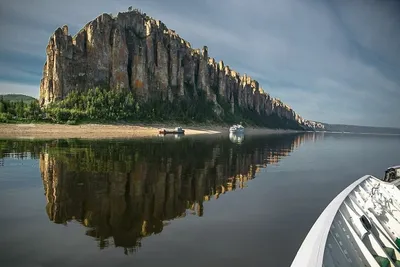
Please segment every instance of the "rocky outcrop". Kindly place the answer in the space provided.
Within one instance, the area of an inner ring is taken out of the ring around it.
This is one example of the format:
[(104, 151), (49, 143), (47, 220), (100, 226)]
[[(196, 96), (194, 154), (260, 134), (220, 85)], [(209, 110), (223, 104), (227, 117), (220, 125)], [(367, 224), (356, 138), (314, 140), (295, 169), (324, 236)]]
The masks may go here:
[(325, 130), (326, 128), (324, 124), (320, 122), (311, 121), (309, 120), (305, 120), (304, 123), (304, 125), (310, 129), (317, 130)]
[(144, 101), (156, 96), (169, 101), (179, 98), (192, 98), (197, 96), (192, 92), (203, 93), (209, 100), (214, 101), (217, 113), (221, 109), (220, 102), (224, 101), (230, 104), (231, 111), (235, 112), (235, 106), (264, 115), (274, 114), (304, 126), (306, 121), (291, 108), (283, 103), (279, 99), (273, 98), (262, 89), (258, 82), (245, 74), (241, 75), (222, 62), (217, 62), (208, 56), (208, 50), (206, 46), (201, 49), (193, 49), (190, 44), (172, 30), (167, 28), (161, 21), (152, 18), (134, 9), (134, 11), (120, 13), (115, 17), (108, 14), (103, 14), (87, 24), (73, 37), (69, 34), (67, 25), (57, 29), (50, 38), (46, 51), (47, 55), (40, 87), (40, 102), (42, 106), (64, 98), (71, 90), (85, 90), (99, 86), (105, 86), (113, 90), (132, 90)]

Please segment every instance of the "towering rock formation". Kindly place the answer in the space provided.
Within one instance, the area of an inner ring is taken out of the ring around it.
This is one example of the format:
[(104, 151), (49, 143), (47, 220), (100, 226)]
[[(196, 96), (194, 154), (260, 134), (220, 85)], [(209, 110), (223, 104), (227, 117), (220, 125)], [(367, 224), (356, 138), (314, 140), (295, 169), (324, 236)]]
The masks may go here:
[(85, 90), (99, 86), (107, 87), (111, 90), (133, 90), (144, 102), (155, 96), (170, 101), (176, 98), (192, 98), (201, 93), (216, 104), (214, 111), (218, 113), (222, 112), (221, 101), (229, 103), (231, 112), (235, 112), (235, 106), (262, 115), (269, 115), (273, 114), (305, 126), (307, 121), (298, 115), (294, 110), (277, 99), (273, 98), (260, 87), (258, 82), (245, 74), (241, 76), (221, 61), (217, 63), (214, 59), (208, 56), (208, 50), (206, 46), (201, 49), (193, 49), (190, 44), (172, 30), (167, 28), (161, 21), (152, 18), (134, 9), (134, 11), (120, 13), (115, 17), (104, 13), (88, 23), (73, 37), (69, 34), (67, 25), (57, 29), (50, 38), (46, 51), (47, 55), (40, 87), (40, 102), (42, 106), (64, 98), (73, 90)]

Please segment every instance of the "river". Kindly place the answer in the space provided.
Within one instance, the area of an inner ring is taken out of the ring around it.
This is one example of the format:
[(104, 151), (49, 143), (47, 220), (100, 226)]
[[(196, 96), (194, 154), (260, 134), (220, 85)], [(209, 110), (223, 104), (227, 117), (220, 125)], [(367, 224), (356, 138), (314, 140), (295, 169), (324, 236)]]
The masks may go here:
[(353, 181), (366, 174), (382, 177), (387, 166), (400, 164), (400, 136), (312, 133), (262, 136), (246, 136), (240, 143), (228, 136), (165, 138), (130, 140), (0, 140), (0, 266), (230, 266), (289, 266), (306, 234), (319, 214), (334, 196)]

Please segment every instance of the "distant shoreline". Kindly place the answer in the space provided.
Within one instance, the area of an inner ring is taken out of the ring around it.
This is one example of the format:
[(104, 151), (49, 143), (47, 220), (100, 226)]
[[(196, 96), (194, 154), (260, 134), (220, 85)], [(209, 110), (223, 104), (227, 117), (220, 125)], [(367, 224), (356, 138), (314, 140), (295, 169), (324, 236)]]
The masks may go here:
[[(56, 139), (60, 138), (99, 139), (131, 138), (157, 137), (159, 128), (173, 128), (179, 125), (171, 124), (85, 124), (77, 125), (55, 124), (33, 124), (12, 124), (2, 123), (0, 126), (0, 138), (13, 138), (36, 139)], [(229, 134), (229, 126), (212, 125), (201, 126), (181, 125), (185, 130), (185, 135), (208, 135)], [(245, 133), (252, 134), (271, 134), (294, 133), (301, 131), (279, 129), (257, 128), (246, 128)]]
[(314, 131), (317, 133), (338, 134), (342, 134), (359, 135), (376, 135), (393, 136), (399, 136), (400, 134), (400, 133), (385, 133), (367, 132), (349, 132), (331, 131)]

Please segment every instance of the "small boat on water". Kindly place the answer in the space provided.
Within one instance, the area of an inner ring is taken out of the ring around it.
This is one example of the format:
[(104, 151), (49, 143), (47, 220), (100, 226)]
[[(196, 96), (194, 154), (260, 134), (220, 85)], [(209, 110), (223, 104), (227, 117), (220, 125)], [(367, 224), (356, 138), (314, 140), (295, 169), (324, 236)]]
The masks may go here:
[(162, 135), (171, 134), (184, 134), (185, 132), (185, 130), (181, 127), (177, 127), (174, 129), (169, 130), (164, 128), (163, 128), (159, 130), (159, 134), (164, 134)]
[(400, 179), (400, 166), (395, 166), (387, 169), (383, 180), (370, 175), (363, 176), (346, 188), (336, 196), (320, 215), (305, 238), (290, 267), (329, 267), (338, 266), (355, 267), (363, 266), (378, 267), (382, 266), (393, 267), (400, 267), (400, 191), (398, 187)]
[(390, 182), (398, 186), (400, 185), (400, 165), (398, 166), (394, 166), (390, 167), (385, 171), (385, 175), (383, 180), (387, 182)]
[(229, 130), (231, 134), (232, 133), (244, 133), (244, 127), (240, 124), (235, 125), (231, 126)]

